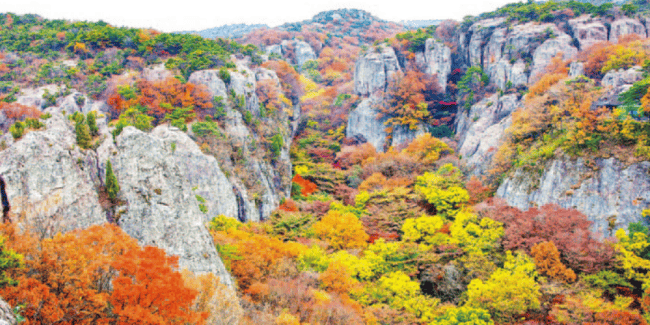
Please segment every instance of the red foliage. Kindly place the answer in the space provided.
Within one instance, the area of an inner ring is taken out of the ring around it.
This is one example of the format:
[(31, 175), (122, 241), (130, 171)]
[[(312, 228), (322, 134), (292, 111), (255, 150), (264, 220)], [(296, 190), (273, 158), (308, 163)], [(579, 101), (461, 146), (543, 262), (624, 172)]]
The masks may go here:
[(490, 193), (490, 188), (483, 185), (483, 184), (476, 176), (472, 176), (470, 180), (466, 184), (466, 188), (470, 196), (469, 204), (476, 204), (488, 198)]
[(304, 196), (308, 196), (315, 192), (317, 189), (317, 185), (307, 180), (300, 176), (300, 175), (296, 174), (292, 180), (292, 182), (297, 184), (301, 186), (301, 194)]
[(0, 102), (0, 112), (4, 113), (5, 117), (9, 119), (39, 118), (42, 112), (36, 108), (32, 106), (28, 106), (17, 103), (12, 103)]
[(540, 208), (532, 208), (525, 212), (513, 207), (508, 206), (498, 200), (493, 200), (487, 204), (477, 207), (478, 213), (504, 223), (505, 227), (505, 235), (502, 241), (505, 249), (512, 250), (522, 249), (529, 252), (532, 247), (539, 243), (546, 241), (553, 242), (561, 254), (563, 263), (573, 269), (588, 273), (592, 273), (608, 267), (612, 260), (614, 252), (612, 247), (595, 239), (596, 235), (589, 230), (592, 223), (585, 215), (576, 210), (564, 209), (556, 205), (546, 205)]
[(647, 325), (647, 323), (641, 315), (624, 311), (614, 310), (599, 312), (594, 315), (595, 322), (589, 322), (583, 324), (590, 325)]

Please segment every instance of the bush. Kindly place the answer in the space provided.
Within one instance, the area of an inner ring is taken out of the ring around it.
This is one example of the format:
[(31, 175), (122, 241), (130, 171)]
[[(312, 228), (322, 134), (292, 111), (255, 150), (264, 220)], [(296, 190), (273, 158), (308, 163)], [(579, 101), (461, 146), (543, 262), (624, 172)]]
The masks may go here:
[(88, 112), (86, 121), (90, 132), (90, 135), (95, 136), (99, 135), (99, 131), (96, 122), (96, 113), (97, 112), (93, 111), (89, 113)]
[(222, 67), (219, 71), (219, 76), (227, 85), (230, 84), (231, 80), (231, 76), (228, 70), (224, 67)]
[(9, 132), (12, 134), (13, 138), (17, 140), (17, 139), (21, 138), (24, 132), (25, 127), (22, 121), (17, 121), (9, 128)]
[(111, 162), (107, 160), (106, 171), (106, 181), (105, 179), (106, 186), (106, 190), (110, 199), (114, 202), (116, 200), (120, 189), (116, 176), (114, 175)]

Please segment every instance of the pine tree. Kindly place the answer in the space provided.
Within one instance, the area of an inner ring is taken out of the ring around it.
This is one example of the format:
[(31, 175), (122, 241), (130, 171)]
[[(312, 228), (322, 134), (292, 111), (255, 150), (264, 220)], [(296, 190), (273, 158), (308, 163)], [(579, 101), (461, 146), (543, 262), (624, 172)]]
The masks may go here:
[(85, 123), (84, 119), (79, 119), (76, 124), (75, 126), (75, 130), (77, 139), (77, 143), (81, 148), (85, 149), (89, 148), (91, 144), (91, 140), (89, 128), (87, 124)]
[(109, 198), (113, 201), (117, 199), (117, 196), (120, 190), (120, 189), (116, 176), (114, 175), (111, 163), (109, 159), (107, 162), (106, 171), (106, 188)]
[(87, 124), (89, 128), (90, 134), (93, 136), (97, 136), (98, 134), (98, 128), (96, 122), (96, 114), (93, 110), (93, 112), (88, 113), (87, 118)]

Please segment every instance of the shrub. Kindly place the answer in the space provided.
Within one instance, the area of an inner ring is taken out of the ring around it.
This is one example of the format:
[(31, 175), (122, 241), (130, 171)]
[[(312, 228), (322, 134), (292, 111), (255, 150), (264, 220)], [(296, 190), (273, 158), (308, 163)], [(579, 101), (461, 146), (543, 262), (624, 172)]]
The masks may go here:
[(13, 138), (17, 140), (18, 139), (22, 137), (25, 128), (23, 122), (19, 121), (17, 121), (9, 128), (9, 132), (12, 134)]
[(90, 135), (95, 136), (99, 135), (99, 131), (96, 122), (96, 113), (97, 112), (93, 111), (87, 114), (87, 122), (90, 133)]
[(116, 200), (120, 189), (116, 176), (114, 175), (111, 162), (110, 163), (110, 159), (106, 164), (106, 181), (105, 179), (106, 190), (110, 199), (114, 201)]

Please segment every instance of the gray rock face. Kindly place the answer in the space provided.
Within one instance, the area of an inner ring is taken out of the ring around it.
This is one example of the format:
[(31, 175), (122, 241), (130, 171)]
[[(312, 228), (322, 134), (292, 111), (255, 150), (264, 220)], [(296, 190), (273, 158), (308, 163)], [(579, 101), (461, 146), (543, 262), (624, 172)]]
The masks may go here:
[(365, 99), (359, 104), (357, 108), (350, 112), (348, 120), (348, 125), (346, 133), (346, 137), (357, 137), (361, 136), (364, 138), (375, 147), (377, 151), (383, 152), (386, 141), (387, 134), (385, 130), (384, 119), (378, 119), (377, 116), (378, 111), (373, 108), (377, 103), (378, 99), (370, 97)]
[(601, 85), (605, 87), (618, 87), (624, 85), (630, 85), (634, 83), (643, 79), (643, 73), (641, 67), (633, 67), (627, 70), (621, 69), (617, 71), (614, 70), (607, 72), (601, 81)]
[(45, 122), (47, 129), (43, 131), (30, 131), (8, 148), (0, 152), (0, 171), (7, 184), (7, 194), (15, 217), (20, 222), (33, 226), (47, 234), (52, 235), (59, 231), (64, 232), (106, 222), (106, 215), (100, 205), (94, 179), (97, 174), (97, 159), (93, 152), (81, 152), (76, 145), (76, 136), (71, 125), (69, 125), (61, 115), (54, 115)]
[(259, 100), (255, 92), (256, 90), (256, 76), (254, 72), (249, 69), (245, 64), (237, 64), (237, 72), (231, 72), (231, 81), (229, 85), (229, 89), (233, 90), (237, 96), (244, 96), (246, 104), (244, 108), (259, 116)]
[[(213, 273), (219, 276), (222, 282), (232, 287), (232, 282), (216, 251), (214, 244), (204, 224), (206, 218), (199, 208), (199, 203), (193, 191), (190, 181), (193, 177), (184, 173), (185, 167), (179, 165), (168, 141), (172, 137), (167, 130), (162, 129), (153, 134), (146, 134), (132, 127), (126, 127), (117, 139), (117, 154), (110, 158), (114, 167), (114, 171), (120, 185), (120, 198), (129, 203), (120, 215), (118, 223), (128, 234), (137, 239), (140, 244), (157, 246), (164, 249), (168, 254), (179, 255), (179, 267), (198, 273)], [(156, 133), (164, 135), (167, 141), (155, 136)]]
[(495, 95), (484, 99), (472, 106), (469, 112), (465, 111), (459, 113), (456, 128), (459, 136), (458, 151), (466, 165), (473, 175), (481, 175), (487, 171), (493, 156), (501, 143), (505, 130), (511, 123), (511, 115), (521, 104), (516, 94), (499, 97)]
[(267, 47), (266, 48), (266, 53), (269, 55), (274, 54), (280, 57), (282, 57), (282, 46), (279, 44), (274, 44), (276, 45), (271, 45)]
[(584, 75), (584, 63), (576, 61), (574, 61), (570, 63), (569, 68), (569, 77), (571, 78), (575, 78), (579, 76)]
[(482, 20), (476, 23), (471, 26), (469, 32), (471, 36), (469, 40), (469, 44), (467, 49), (469, 65), (473, 66), (482, 64), (492, 59), (489, 57), (484, 57), (483, 54), (484, 41), (488, 41), (492, 34), (497, 27), (501, 27), (505, 23), (505, 18), (496, 18), (492, 19)]
[(34, 89), (25, 88), (27, 89), (21, 89), (21, 94), (16, 98), (16, 102), (23, 105), (29, 106), (33, 106), (37, 108), (46, 108), (46, 100), (42, 98), (46, 91), (53, 95), (61, 89), (55, 85), (47, 85)]
[(0, 325), (13, 325), (17, 324), (17, 322), (13, 313), (13, 311), (11, 307), (7, 302), (2, 299), (0, 299)]
[[(552, 59), (558, 55), (562, 55), (563, 60), (570, 60), (576, 57), (578, 50), (571, 45), (572, 39), (568, 34), (563, 34), (561, 35), (547, 40), (541, 45), (535, 49), (533, 56), (533, 67), (530, 76), (533, 80), (537, 80), (544, 72), (546, 68), (551, 62)], [(529, 82), (533, 82), (530, 79)]]
[(188, 82), (196, 84), (205, 85), (212, 96), (219, 96), (224, 99), (228, 98), (226, 86), (223, 80), (219, 76), (219, 70), (200, 70), (202, 71), (197, 71), (191, 74), (188, 80)]
[(233, 191), (232, 185), (223, 173), (214, 157), (203, 154), (196, 143), (189, 138), (185, 133), (179, 131), (175, 128), (171, 128), (166, 125), (157, 126), (150, 134), (164, 141), (164, 146), (171, 149), (173, 145), (172, 154), (182, 173), (189, 182), (194, 194), (199, 196), (206, 201), (202, 203), (207, 207), (207, 213), (203, 214), (204, 218), (204, 222), (209, 222), (215, 215), (223, 215), (235, 218), (238, 216), (238, 212), (237, 199)]
[(161, 64), (143, 69), (143, 76), (146, 80), (151, 81), (161, 81), (173, 77), (172, 72), (166, 69), (165, 65), (162, 62)]
[(377, 53), (372, 49), (358, 60), (355, 65), (354, 82), (355, 80), (355, 93), (362, 95), (369, 95), (377, 91), (385, 91), (387, 86), (394, 76), (396, 72), (401, 71), (397, 58), (394, 51), (391, 47), (381, 47)]
[(600, 20), (594, 20), (588, 15), (582, 15), (584, 16), (569, 20), (569, 25), (571, 28), (573, 35), (578, 41), (581, 50), (584, 50), (599, 42), (608, 41), (608, 32), (606, 26)]
[(629, 18), (622, 18), (618, 19), (611, 24), (611, 28), (609, 41), (613, 43), (617, 43), (619, 39), (623, 36), (633, 34), (637, 35), (643, 38), (647, 38), (647, 32), (645, 26), (637, 20)]
[(296, 41), (294, 47), (295, 45), (295, 58), (296, 64), (300, 67), (302, 67), (304, 63), (310, 60), (316, 60), (317, 58), (316, 54), (312, 47), (307, 43), (303, 41)]
[(549, 203), (555, 203), (565, 208), (574, 208), (587, 215), (590, 220), (594, 222), (593, 230), (608, 235), (608, 218), (613, 216), (617, 219), (615, 229), (624, 228), (630, 223), (642, 220), (641, 213), (650, 203), (650, 178), (646, 176), (650, 171), (650, 162), (646, 162), (625, 166), (614, 158), (608, 159), (597, 159), (592, 163), (587, 163), (581, 159), (574, 161), (562, 159), (550, 161), (539, 179), (531, 174), (518, 169), (513, 176), (505, 180), (497, 192), (497, 196), (504, 198), (508, 204), (523, 209), (527, 209), (533, 206), (539, 206)]
[(442, 43), (432, 39), (427, 39), (425, 45), (425, 51), (424, 56), (426, 67), (426, 73), (437, 75), (438, 83), (444, 93), (446, 89), (448, 77), (452, 70), (451, 49)]

